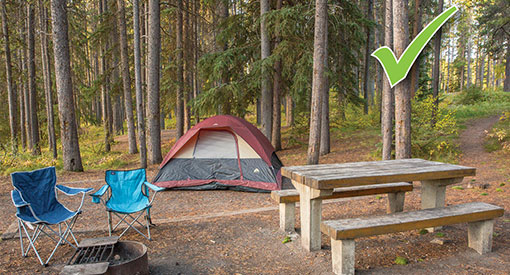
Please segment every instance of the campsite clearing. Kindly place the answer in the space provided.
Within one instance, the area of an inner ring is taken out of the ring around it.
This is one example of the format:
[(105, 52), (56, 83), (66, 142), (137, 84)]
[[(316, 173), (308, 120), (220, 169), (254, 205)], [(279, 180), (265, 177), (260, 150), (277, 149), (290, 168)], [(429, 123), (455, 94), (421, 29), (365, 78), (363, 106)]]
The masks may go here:
[[(126, 238), (144, 242), (148, 246), (150, 270), (155, 274), (179, 273), (184, 274), (231, 274), (235, 273), (250, 274), (266, 272), (291, 274), (330, 273), (331, 269), (331, 253), (328, 236), (322, 235), (323, 250), (311, 253), (305, 252), (297, 239), (282, 245), (282, 241), (287, 235), (279, 230), (278, 206), (268, 194), (227, 191), (172, 191), (159, 194), (152, 213), (156, 227), (150, 230), (155, 241), (149, 242), (134, 233), (127, 234)], [(500, 183), (507, 182), (510, 172), (508, 161), (502, 155), (484, 152), (482, 139), (472, 138), (490, 127), (495, 120), (483, 119), (467, 127), (465, 135), (469, 138), (459, 140), (464, 153), (459, 164), (477, 168), (476, 182), (490, 184), (484, 191), (490, 195), (482, 196), (479, 188), (466, 188), (471, 179), (467, 178), (460, 184), (465, 190), (446, 188), (446, 202), (451, 205), (475, 201), (481, 201), (505, 208), (505, 216), (496, 220), (494, 227), (493, 252), (482, 256), (467, 246), (467, 225), (445, 226), (441, 231), (447, 241), (442, 245), (430, 243), (436, 236), (431, 233), (421, 235), (417, 230), (358, 239), (357, 246), (364, 247), (356, 252), (356, 270), (362, 274), (488, 273), (495, 274), (505, 274), (505, 270), (510, 270), (510, 221), (510, 202), (508, 184), (500, 187)], [(21, 258), (19, 251), (19, 241), (15, 239), (1, 241), (0, 273), (27, 273), (42, 272), (59, 273), (61, 265), (71, 256), (71, 249), (64, 247), (55, 257), (55, 262), (46, 269), (40, 266), (35, 257)], [(351, 199), (335, 199), (323, 204), (323, 218), (327, 220), (385, 214), (387, 203), (385, 197), (368, 196)], [(372, 160), (368, 156), (372, 143), (360, 144), (358, 139), (340, 138), (333, 141), (332, 153), (325, 157), (325, 162), (334, 163)], [(103, 208), (87, 201), (84, 206), (84, 212), (77, 225), (78, 239), (107, 236), (106, 218)], [(73, 186), (89, 186), (97, 188), (103, 185), (104, 171), (90, 172), (83, 173), (65, 173), (59, 176), (59, 182), (77, 182)], [(12, 203), (9, 196), (10, 180), (5, 176), (1, 181), (3, 188), (0, 203), (1, 214), (0, 227), (4, 233), (14, 220)], [(285, 165), (302, 165), (305, 160), (294, 156), (304, 156), (305, 148), (292, 147), (278, 153)], [(416, 185), (415, 191), (406, 194), (405, 211), (421, 209), (420, 186)], [(397, 256), (404, 257), (409, 260), (409, 264), (404, 266), (393, 264)], [(148, 171), (148, 177), (152, 179), (158, 168), (153, 165)], [(165, 140), (171, 139), (171, 131), (165, 131)], [(376, 141), (377, 136), (367, 136), (366, 140)], [(503, 192), (495, 192), (496, 188), (501, 188)], [(121, 142), (116, 146), (127, 146)]]

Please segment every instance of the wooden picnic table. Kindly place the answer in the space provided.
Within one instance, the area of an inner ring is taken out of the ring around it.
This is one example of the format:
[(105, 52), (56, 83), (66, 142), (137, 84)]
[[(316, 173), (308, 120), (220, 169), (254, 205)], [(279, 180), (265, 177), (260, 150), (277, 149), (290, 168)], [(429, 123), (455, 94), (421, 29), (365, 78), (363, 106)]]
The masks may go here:
[(402, 159), (394, 160), (331, 164), (310, 165), (286, 167), (282, 167), (282, 175), (290, 179), (300, 195), (301, 239), (303, 247), (309, 251), (321, 249), (321, 234), (320, 230), (322, 198), (330, 196), (335, 188), (385, 183), (421, 181), (421, 205), (422, 209), (442, 207), (445, 205), (445, 198), (446, 186), (461, 182), (465, 176), (474, 176), (476, 172), (475, 168), (438, 162), (429, 161), (421, 159)]

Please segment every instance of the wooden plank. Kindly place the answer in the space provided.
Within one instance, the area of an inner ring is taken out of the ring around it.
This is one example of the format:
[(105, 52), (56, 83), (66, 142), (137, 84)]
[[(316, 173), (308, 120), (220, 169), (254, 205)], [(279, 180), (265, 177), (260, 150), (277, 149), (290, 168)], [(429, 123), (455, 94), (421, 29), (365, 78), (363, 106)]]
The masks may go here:
[(419, 159), (403, 159), (401, 160), (395, 160), (331, 164), (285, 167), (282, 168), (282, 175), (316, 189), (329, 189), (339, 187), (344, 187), (406, 181), (431, 180), (451, 178), (461, 178), (467, 176), (473, 176), (476, 172), (475, 168), (443, 163), (430, 161)]
[(324, 221), (321, 225), (321, 231), (336, 240), (343, 239), (352, 239), (360, 237), (370, 236), (411, 230), (416, 229), (461, 223), (472, 222), (492, 219), (502, 216), (504, 212), (503, 208), (486, 203), (476, 202), (457, 205), (441, 208), (428, 209), (411, 212), (402, 212), (379, 216), (366, 217), (331, 221)]
[(104, 237), (94, 238), (84, 239), (79, 243), (78, 247), (87, 247), (105, 245), (115, 244), (118, 242), (119, 238), (119, 236), (106, 236), (108, 237)]
[[(399, 183), (390, 183), (386, 184), (370, 185), (351, 187), (338, 188), (334, 189), (333, 194), (328, 196), (320, 197), (323, 199), (330, 199), (352, 197), (372, 195), (381, 194), (413, 191), (413, 185), (404, 181)], [(299, 201), (299, 191), (292, 189), (288, 190), (271, 191), (271, 195), (272, 199), (279, 203), (290, 203)]]

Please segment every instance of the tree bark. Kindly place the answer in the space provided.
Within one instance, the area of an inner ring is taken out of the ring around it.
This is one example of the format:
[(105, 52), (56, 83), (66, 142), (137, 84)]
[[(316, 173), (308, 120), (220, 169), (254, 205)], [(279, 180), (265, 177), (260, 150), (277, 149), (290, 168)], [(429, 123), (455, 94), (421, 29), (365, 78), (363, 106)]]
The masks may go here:
[(5, 62), (6, 68), (6, 78), (8, 98), (9, 120), (10, 131), (11, 137), (11, 148), (13, 153), (16, 154), (17, 152), (17, 125), (16, 100), (16, 96), (15, 91), (13, 86), (11, 57), (9, 41), (9, 37), (8, 24), (5, 0), (1, 0), (1, 14), (2, 26), (4, 42)]
[(63, 158), (63, 162), (64, 170), (71, 171), (83, 171), (78, 139), (77, 128), (75, 117), (75, 113), (71, 75), (69, 47), (68, 32), (68, 26), (66, 4), (67, 0), (51, 0), (52, 18), (53, 42), (56, 83), (57, 88), (59, 111), (59, 116), (61, 127), (61, 135)]
[[(435, 35), (434, 40), (434, 60), (432, 76), (432, 87), (435, 107), (432, 116), (432, 123), (435, 124), (436, 120), (436, 114), (438, 109), (439, 99), (439, 80), (440, 66), (441, 52), (441, 48), (442, 28), (440, 28)], [(436, 13), (436, 17), (437, 16), (442, 13), (443, 9), (443, 0), (439, 0), (438, 5), (438, 9)]]
[[(273, 99), (272, 95), (270, 79), (271, 79), (270, 73), (267, 67), (262, 64), (261, 89), (261, 121), (262, 131), (265, 136), (270, 140), (272, 136), (271, 134), (272, 126), (272, 99)], [(266, 20), (265, 16), (270, 10), (270, 5), (269, 0), (260, 0), (260, 12), (261, 18), (260, 22), (261, 36), (261, 59), (263, 60), (267, 58), (271, 55), (271, 43), (270, 38), (266, 24)]]
[(19, 121), (21, 141), (21, 146), (23, 151), (25, 151), (26, 150), (27, 142), (26, 122), (25, 115), (26, 114), (25, 109), (25, 95), (23, 71), (23, 55), (22, 50), (18, 48), (18, 65), (21, 70), (20, 70), (18, 75), (19, 89), (19, 111), (20, 117)]
[(324, 66), (324, 70), (323, 85), (321, 97), (321, 125), (320, 142), (320, 146), (319, 150), (321, 156), (330, 153), (330, 135), (329, 104), (329, 80), (326, 74), (326, 70), (328, 69), (328, 23), (328, 17), (326, 17), (325, 30), (325, 36), (324, 40), (325, 45)]
[(34, 11), (33, 4), (29, 3), (27, 6), (27, 28), (28, 60), (27, 59), (28, 73), (28, 79), (29, 95), (31, 122), (31, 138), (33, 147), (32, 152), (33, 155), (40, 155), (41, 153), (39, 141), (39, 128), (37, 110), (37, 96), (36, 83), (35, 60), (35, 48), (34, 15)]
[(503, 90), (506, 92), (510, 92), (510, 41), (507, 41), (507, 49), (505, 65), (505, 74), (504, 85)]
[[(371, 99), (369, 97), (369, 81), (370, 65), (371, 59), (370, 55), (371, 49), (371, 34), (372, 30), (371, 26), (366, 25), (366, 35), (365, 56), (365, 60), (364, 77), (363, 81), (364, 103), (364, 113), (368, 115), (368, 107)], [(372, 21), (373, 19), (373, 0), (367, 0), (367, 20)]]
[[(273, 108), (272, 135), (271, 140), (273, 146), (275, 150), (281, 150), (282, 147), (281, 142), (281, 99), (282, 77), (282, 61), (280, 57), (275, 63), (274, 67), (273, 86)], [(282, 4), (283, 0), (277, 0), (276, 9), (278, 10), (282, 8)], [(275, 49), (281, 40), (281, 36), (277, 35), (275, 46)]]
[[(393, 130), (394, 106), (393, 108), (394, 100), (394, 95), (389, 80), (385, 77), (383, 81), (382, 99), (381, 118), (381, 126), (382, 142), (383, 146), (382, 151), (382, 160), (388, 160), (392, 158)], [(384, 42), (387, 47), (393, 48), (393, 17), (392, 0), (385, 0), (385, 12), (384, 35)]]
[[(413, 35), (412, 34), (413, 40), (419, 34), (422, 29), (422, 5), (424, 0), (415, 0), (414, 10), (414, 14)], [(414, 97), (419, 87), (420, 62), (420, 55), (418, 57), (412, 66), (410, 74), (411, 76), (411, 81), (410, 85), (411, 91), (411, 98)]]
[[(101, 39), (100, 54), (101, 55), (100, 62), (101, 88), (101, 93), (103, 125), (104, 130), (105, 134), (105, 151), (110, 153), (111, 147), (111, 128), (110, 117), (111, 117), (108, 106), (109, 106), (109, 74), (107, 68), (108, 67), (106, 54), (109, 47), (109, 43), (108, 39)], [(99, 4), (100, 24), (103, 25), (104, 23), (104, 17), (106, 16), (107, 6), (107, 0), (99, 0)]]
[(177, 16), (176, 44), (177, 58), (176, 62), (177, 64), (177, 78), (178, 86), (177, 90), (176, 109), (176, 141), (184, 134), (184, 79), (183, 56), (183, 8), (182, 1), (178, 1)]
[(324, 60), (326, 60), (327, 50), (327, 23), (328, 13), (327, 0), (316, 0), (315, 14), (314, 39), (313, 69), (312, 90), (310, 131), (309, 138), (307, 162), (309, 164), (317, 164), (319, 161), (320, 136), (321, 130), (321, 98), (326, 82), (324, 79), (326, 77)]
[[(410, 90), (410, 83), (408, 79), (404, 79), (394, 87), (395, 97), (395, 143), (396, 159), (411, 158), (411, 113)], [(401, 56), (408, 45), (409, 34), (408, 25), (408, 10), (407, 1), (393, 0), (393, 27), (394, 49), (395, 54), (398, 58)]]
[(125, 108), (127, 123), (128, 135), (129, 153), (133, 154), (137, 153), (136, 136), (134, 123), (133, 108), (132, 104), (131, 81), (129, 69), (129, 58), (126, 27), (125, 10), (124, 0), (117, 0), (118, 10), (118, 15), (117, 13), (120, 40), (120, 44), (121, 66)]
[(146, 140), (144, 111), (142, 83), (141, 59), (140, 36), (140, 25), (139, 4), (139, 0), (133, 0), (133, 17), (134, 39), (134, 58), (135, 80), (136, 103), (137, 125), (139, 143), (140, 151), (140, 163), (142, 168), (147, 168), (147, 157)]
[(149, 160), (151, 164), (157, 164), (162, 161), (161, 148), (161, 137), (159, 115), (160, 117), (160, 100), (159, 96), (160, 92), (159, 80), (160, 74), (160, 53), (161, 47), (160, 24), (160, 11), (159, 0), (148, 0), (149, 10), (148, 51), (148, 64), (149, 72), (147, 81), (148, 83), (148, 116), (149, 156)]
[(56, 140), (54, 120), (53, 101), (52, 88), (51, 69), (51, 65), (49, 51), (49, 47), (47, 35), (49, 31), (48, 24), (48, 15), (47, 10), (42, 1), (43, 0), (39, 0), (39, 23), (41, 31), (40, 37), (41, 39), (41, 47), (42, 65), (44, 84), (46, 104), (47, 124), (48, 138), (48, 142), (49, 148), (53, 155), (53, 159), (57, 159), (58, 153), (57, 154)]
[(294, 109), (292, 97), (290, 94), (287, 94), (286, 97), (286, 115), (285, 113), (286, 121), (286, 126), (293, 126), (294, 124), (294, 120), (293, 109)]

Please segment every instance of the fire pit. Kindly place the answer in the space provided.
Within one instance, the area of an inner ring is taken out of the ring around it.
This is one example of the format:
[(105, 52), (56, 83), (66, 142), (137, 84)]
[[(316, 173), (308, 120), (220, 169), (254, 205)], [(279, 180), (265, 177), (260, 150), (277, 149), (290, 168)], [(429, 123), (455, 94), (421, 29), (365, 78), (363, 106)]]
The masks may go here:
[(148, 267), (147, 249), (145, 245), (139, 242), (131, 241), (119, 241), (117, 236), (82, 240), (78, 248), (60, 274), (137, 274), (141, 275), (145, 274), (149, 274)]

